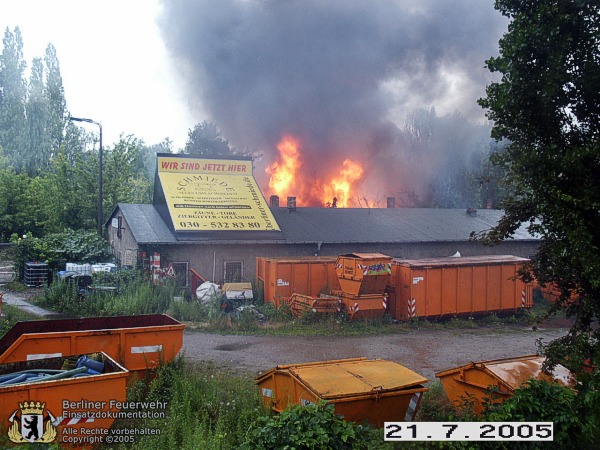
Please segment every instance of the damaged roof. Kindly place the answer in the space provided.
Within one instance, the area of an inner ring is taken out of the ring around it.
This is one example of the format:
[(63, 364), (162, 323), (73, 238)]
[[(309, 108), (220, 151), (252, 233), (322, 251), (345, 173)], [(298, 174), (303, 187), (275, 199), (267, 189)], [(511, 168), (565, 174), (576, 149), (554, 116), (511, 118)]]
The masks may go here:
[[(291, 244), (320, 242), (333, 244), (352, 243), (401, 243), (465, 241), (469, 239), (471, 232), (482, 232), (495, 226), (503, 215), (503, 210), (483, 209), (479, 210), (420, 208), (323, 208), (299, 207), (292, 211), (284, 207), (270, 209), (282, 232), (282, 239), (265, 241), (250, 241), (260, 243), (282, 243)], [(121, 211), (136, 241), (140, 244), (190, 243), (190, 240), (178, 241), (152, 204), (119, 204), (111, 216), (115, 216), (117, 209)], [(522, 227), (512, 237), (516, 240), (539, 240)], [(237, 237), (235, 241), (207, 239), (199, 238), (198, 242), (204, 241), (228, 243), (241, 242)]]

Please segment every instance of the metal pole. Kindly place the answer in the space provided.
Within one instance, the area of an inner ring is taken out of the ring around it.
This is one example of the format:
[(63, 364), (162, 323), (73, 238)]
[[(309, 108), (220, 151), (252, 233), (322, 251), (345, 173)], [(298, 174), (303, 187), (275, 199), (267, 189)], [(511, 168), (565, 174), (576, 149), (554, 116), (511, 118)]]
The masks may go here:
[(98, 234), (101, 236), (103, 235), (103, 160), (102, 125), (98, 122), (85, 118), (69, 117), (69, 121), (83, 122), (95, 124), (99, 127), (99, 165), (98, 194), (97, 221)]
[(103, 155), (102, 132), (102, 125), (99, 123), (96, 124), (99, 126), (99, 178), (98, 182), (99, 186), (98, 214), (98, 234), (103, 237)]

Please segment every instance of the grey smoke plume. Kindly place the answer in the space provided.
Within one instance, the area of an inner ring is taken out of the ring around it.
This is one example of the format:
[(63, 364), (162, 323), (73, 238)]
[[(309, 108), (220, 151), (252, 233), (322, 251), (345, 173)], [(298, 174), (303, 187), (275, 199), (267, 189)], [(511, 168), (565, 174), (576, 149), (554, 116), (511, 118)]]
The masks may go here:
[[(206, 112), (235, 146), (260, 149), (268, 164), (276, 155), (276, 145), (285, 133), (293, 134), (301, 140), (304, 159), (303, 171), (317, 178), (346, 158), (361, 158), (372, 178), (389, 178), (406, 115), (420, 107), (435, 107), (438, 114), (457, 111), (470, 120), (483, 120), (484, 113), (476, 103), (492, 77), (484, 66), (485, 59), (497, 54), (498, 40), (507, 27), (506, 20), (493, 8), (493, 0), (165, 0), (161, 24), (165, 41), (176, 63), (192, 106)], [(265, 177), (257, 174), (263, 190)], [(416, 170), (400, 169), (408, 176)]]

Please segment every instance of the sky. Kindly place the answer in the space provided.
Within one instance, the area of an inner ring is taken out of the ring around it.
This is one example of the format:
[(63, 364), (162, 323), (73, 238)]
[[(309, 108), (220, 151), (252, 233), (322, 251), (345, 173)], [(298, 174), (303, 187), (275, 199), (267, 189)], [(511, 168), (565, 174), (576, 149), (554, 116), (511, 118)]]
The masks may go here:
[(151, 146), (170, 137), (176, 150), (184, 146), (190, 129), (205, 120), (215, 123), (232, 146), (264, 156), (256, 162), (255, 173), (264, 189), (269, 165), (278, 158), (277, 145), (290, 134), (301, 142), (305, 175), (322, 179), (341, 169), (346, 158), (361, 162), (365, 169), (365, 184), (395, 178), (403, 169), (412, 183), (428, 184), (424, 172), (399, 168), (405, 161), (391, 161), (398, 151), (405, 121), (418, 108), (434, 108), (438, 116), (458, 113), (472, 121), (486, 123), (485, 113), (477, 104), (477, 99), (485, 96), (485, 86), (495, 79), (485, 67), (485, 60), (498, 54), (498, 41), (507, 28), (507, 20), (493, 8), (494, 0), (154, 0), (13, 0), (0, 2), (0, 27), (21, 28), (26, 62), (43, 55), (48, 42), (55, 46), (60, 63), (67, 105), (72, 116), (88, 118), (102, 123), (105, 146), (114, 144), (121, 134), (132, 134)]
[[(11, 31), (18, 25), (23, 38), (25, 60), (29, 69), (33, 57), (43, 57), (49, 43), (55, 46), (60, 65), (67, 106), (72, 116), (91, 119), (102, 124), (104, 145), (113, 145), (121, 135), (133, 134), (149, 145), (158, 143), (169, 137), (178, 149), (185, 144), (189, 128), (207, 118), (196, 108), (196, 117), (191, 114), (186, 99), (186, 92), (179, 88), (176, 68), (170, 60), (157, 23), (162, 8), (158, 0), (8, 0), (0, 2), (0, 25), (3, 37), (7, 26)], [(91, 124), (84, 126), (93, 132), (99, 128)]]

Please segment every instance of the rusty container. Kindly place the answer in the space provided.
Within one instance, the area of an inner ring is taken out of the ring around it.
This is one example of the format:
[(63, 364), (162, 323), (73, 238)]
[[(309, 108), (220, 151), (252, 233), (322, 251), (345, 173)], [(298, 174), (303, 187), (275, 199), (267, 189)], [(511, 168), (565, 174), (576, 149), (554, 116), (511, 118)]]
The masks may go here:
[(257, 285), (259, 292), (262, 287), (265, 302), (271, 303), (278, 307), (296, 293), (316, 297), (322, 294), (328, 294), (331, 290), (340, 289), (335, 270), (336, 256), (318, 256), (316, 257), (283, 257), (279, 258), (257, 257), (256, 263), (257, 277)]
[[(478, 414), (482, 413), (484, 399), (489, 398), (495, 402), (500, 403), (513, 395), (514, 391), (531, 378), (555, 382), (570, 387), (574, 386), (575, 379), (572, 373), (562, 365), (557, 365), (552, 374), (544, 373), (541, 368), (546, 358), (536, 355), (526, 355), (517, 357), (477, 362), (472, 362), (466, 365), (435, 373), (441, 382), (448, 397), (455, 406), (460, 407), (466, 400), (473, 401), (473, 410)], [(493, 395), (488, 391), (493, 388)]]
[(391, 275), (391, 266), (392, 258), (388, 256), (378, 253), (352, 253), (339, 256), (336, 262), (336, 273), (339, 280), (340, 288), (344, 293), (357, 296), (361, 295), (378, 294), (383, 294), (385, 290)]
[[(92, 356), (103, 364), (102, 372), (97, 374), (41, 381), (26, 381), (18, 384), (0, 385), (0, 428), (5, 429), (10, 440), (18, 444), (26, 443), (57, 443), (66, 444), (75, 442), (70, 436), (80, 437), (98, 434), (94, 430), (106, 429), (110, 428), (114, 420), (113, 414), (122, 410), (122, 403), (126, 401), (126, 387), (128, 371), (107, 355), (100, 353)], [(36, 370), (41, 371), (59, 371), (65, 368), (65, 364), (74, 365), (78, 356), (39, 359), (35, 360), (0, 364), (0, 378), (19, 372)], [(37, 416), (38, 431), (37, 436), (29, 434), (33, 414)]]
[(334, 405), (336, 414), (342, 415), (345, 420), (360, 423), (367, 419), (374, 427), (383, 427), (385, 421), (412, 421), (419, 405), (422, 394), (428, 390), (424, 385), (428, 380), (420, 375), (395, 362), (379, 359), (354, 358), (301, 364), (280, 365), (257, 377), (256, 381), (265, 407), (280, 412), (292, 404), (305, 405), (316, 403), (321, 400)]
[(294, 293), (286, 302), (289, 304), (292, 314), (296, 317), (301, 317), (308, 313), (323, 314), (332, 314), (340, 312), (340, 308), (341, 302), (339, 297), (330, 295), (322, 294), (317, 297)]
[(413, 318), (438, 317), (458, 315), (477, 315), (495, 312), (514, 312), (523, 308), (529, 308), (533, 305), (532, 294), (532, 287), (515, 278), (520, 268), (528, 259), (509, 255), (495, 255), (491, 256), (433, 258), (413, 260), (394, 259), (392, 265), (392, 274), (388, 288), (390, 316), (399, 320), (407, 320)]
[(173, 359), (182, 347), (184, 325), (166, 314), (104, 317), (29, 321), (18, 322), (0, 340), (0, 363), (23, 361), (96, 352), (104, 352), (112, 358), (122, 364), (130, 371), (139, 371), (155, 367), (162, 362), (167, 362)]

